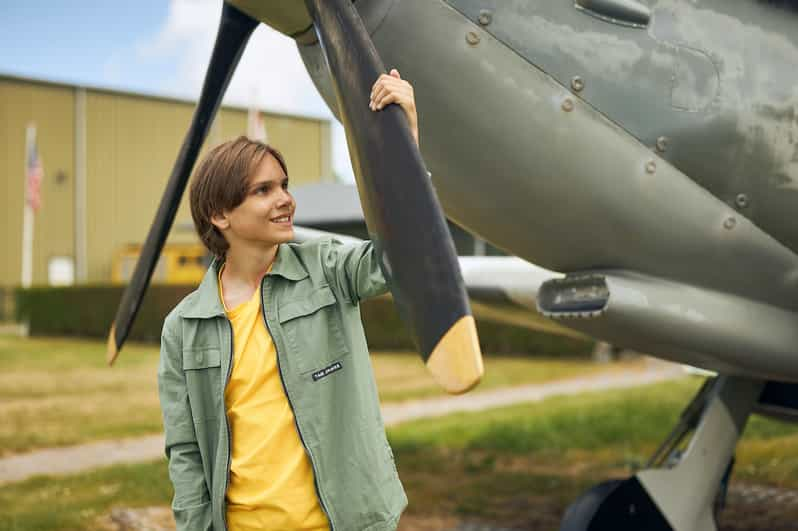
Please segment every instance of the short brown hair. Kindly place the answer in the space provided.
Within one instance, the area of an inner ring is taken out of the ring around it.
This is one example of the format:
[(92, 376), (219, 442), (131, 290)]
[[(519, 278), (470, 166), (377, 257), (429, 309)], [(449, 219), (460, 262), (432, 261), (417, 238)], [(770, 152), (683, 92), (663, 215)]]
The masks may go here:
[(283, 157), (279, 151), (265, 143), (250, 139), (245, 136), (240, 136), (235, 139), (216, 146), (203, 159), (194, 174), (190, 190), (190, 204), (192, 216), (196, 230), (201, 240), (211, 253), (220, 258), (224, 256), (229, 246), (223, 235), (211, 222), (212, 216), (235, 208), (245, 200), (247, 194), (250, 176), (264, 157), (270, 154), (275, 158), (287, 175), (287, 167)]

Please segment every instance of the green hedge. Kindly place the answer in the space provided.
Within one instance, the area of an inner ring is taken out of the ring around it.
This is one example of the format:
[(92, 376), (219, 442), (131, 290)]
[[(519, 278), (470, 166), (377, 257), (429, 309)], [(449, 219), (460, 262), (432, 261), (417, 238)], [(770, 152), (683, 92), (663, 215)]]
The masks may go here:
[[(585, 340), (539, 332), (516, 326), (478, 319), (477, 324), (481, 347), (486, 354), (571, 356), (586, 357), (592, 353), (593, 342)], [(407, 327), (401, 320), (390, 298), (382, 297), (365, 301), (360, 306), (367, 338), (370, 346), (375, 349), (392, 350), (410, 350), (414, 349)]]
[[(99, 338), (107, 338), (109, 330), (124, 290), (124, 286), (90, 285), (75, 287), (38, 287), (16, 290), (16, 315), (18, 321), (28, 322), (30, 334), (36, 336), (75, 336)], [(183, 297), (195, 288), (191, 286), (151, 286), (146, 293), (128, 339), (143, 341), (159, 341), (164, 317)]]
[(3, 322), (12, 321), (14, 317), (14, 288), (10, 287), (0, 287), (0, 323)]
[[(16, 319), (29, 323), (31, 336), (72, 336), (106, 338), (123, 292), (123, 286), (91, 285), (75, 287), (40, 287), (16, 290)], [(588, 356), (592, 349), (592, 342), (537, 332), (514, 326), (499, 324), (482, 320), (478, 322), (481, 346), (486, 353), (493, 354)], [(412, 341), (391, 300), (386, 296), (361, 303), (361, 311), (370, 348), (381, 350), (413, 350)], [(157, 285), (149, 287), (129, 337), (133, 340), (158, 342), (164, 317), (186, 294), (193, 290), (194, 286), (176, 286)]]

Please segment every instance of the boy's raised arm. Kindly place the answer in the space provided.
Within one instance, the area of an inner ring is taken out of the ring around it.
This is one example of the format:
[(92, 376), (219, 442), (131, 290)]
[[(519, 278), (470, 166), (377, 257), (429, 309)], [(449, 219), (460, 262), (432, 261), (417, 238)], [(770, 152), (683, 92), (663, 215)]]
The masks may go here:
[(343, 295), (353, 303), (386, 293), (388, 289), (386, 280), (380, 268), (377, 256), (371, 241), (365, 241), (356, 245), (342, 243), (333, 238), (323, 249), (324, 266), (329, 275), (333, 276), (334, 283), (341, 291)]
[[(336, 283), (353, 303), (386, 293), (389, 289), (381, 269), (372, 242), (368, 241), (352, 246), (343, 244), (333, 239), (324, 258), (326, 268), (337, 276)], [(380, 75), (372, 87), (369, 106), (372, 111), (380, 111), (390, 104), (398, 104), (406, 115), (415, 143), (419, 144), (418, 121), (413, 86), (401, 77), (397, 69), (392, 69), (389, 74)]]

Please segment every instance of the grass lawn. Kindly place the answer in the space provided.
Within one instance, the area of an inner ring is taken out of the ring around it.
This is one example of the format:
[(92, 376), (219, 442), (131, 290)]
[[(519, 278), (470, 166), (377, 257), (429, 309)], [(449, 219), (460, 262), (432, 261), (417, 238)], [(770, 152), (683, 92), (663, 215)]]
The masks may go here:
[(39, 477), (22, 482), (3, 486), (0, 490), (0, 531), (55, 531), (97, 529), (94, 523), (100, 515), (115, 506), (137, 507), (170, 504), (172, 492), (165, 460), (154, 463), (109, 467), (78, 475), (55, 478)]
[[(560, 465), (598, 468), (602, 470), (621, 470), (629, 472), (642, 466), (675, 424), (682, 409), (701, 384), (699, 377), (632, 389), (555, 398), (542, 402), (497, 409), (483, 415), (471, 413), (451, 415), (437, 421), (423, 420), (404, 424), (389, 431), (394, 449), (408, 457), (417, 452), (426, 453), (431, 449), (480, 454), (502, 454), (512, 456), (528, 456), (532, 454), (544, 464), (550, 456)], [(749, 419), (742, 442), (738, 449), (735, 477), (767, 483), (771, 485), (798, 489), (798, 455), (794, 450), (798, 444), (798, 425), (773, 420), (756, 415)]]
[[(399, 528), (405, 531), (440, 530), (464, 520), (482, 520), (522, 529), (556, 530), (565, 506), (587, 487), (610, 477), (623, 477), (642, 464), (671, 427), (700, 382), (695, 379), (631, 389), (552, 398), (543, 402), (404, 424), (389, 431), (400, 474), (411, 502)], [(170, 488), (163, 461), (153, 464), (109, 468), (75, 477), (30, 480), (0, 488), (0, 507), (11, 508), (0, 515), (0, 529), (38, 529), (66, 530), (91, 527), (97, 516), (113, 508), (169, 504)], [(733, 483), (744, 482), (798, 489), (798, 458), (794, 450), (798, 441), (798, 427), (754, 416), (738, 449)], [(766, 500), (751, 506), (730, 505), (724, 512), (721, 531), (787, 529), (798, 517), (798, 507)], [(46, 515), (40, 508), (47, 504)]]
[[(561, 359), (546, 357), (527, 358), (519, 357), (501, 357), (486, 355), (484, 359), (485, 373), (483, 379), (473, 392), (480, 392), (504, 387), (546, 382), (594, 374), (612, 372), (623, 370), (645, 370), (647, 363), (646, 359), (627, 360), (604, 364), (596, 364), (584, 359)], [(433, 379), (417, 354), (405, 352), (401, 353), (377, 352), (372, 356), (381, 402), (394, 402), (406, 400), (448, 396)]]
[(95, 440), (153, 433), (161, 430), (161, 420), (157, 394), (156, 373), (158, 349), (150, 345), (128, 344), (112, 370), (105, 364), (105, 343), (98, 341), (81, 341), (69, 339), (27, 339), (0, 335), (0, 455), (44, 447), (66, 445)]
[[(633, 389), (554, 398), (539, 403), (502, 408), (485, 413), (456, 414), (434, 421), (420, 421), (404, 424), (390, 430), (390, 437), (410, 499), (409, 517), (421, 521), (438, 521), (448, 515), (488, 520), (523, 529), (556, 529), (564, 510), (573, 499), (590, 486), (613, 477), (626, 477), (641, 467), (674, 425), (683, 407), (701, 384), (696, 378)], [(744, 436), (737, 450), (733, 481), (798, 489), (798, 426), (754, 416), (748, 422)], [(724, 514), (721, 529), (761, 530), (781, 529), (798, 518), (798, 505), (775, 503), (759, 513), (759, 520), (749, 518), (752, 507), (730, 506)]]
[[(21, 338), (0, 335), (0, 456), (46, 447), (69, 445), (95, 440), (135, 436), (160, 432), (162, 427), (157, 392), (156, 373), (159, 353), (157, 345), (128, 343), (113, 369), (106, 367), (104, 342), (70, 339)], [(554, 380), (597, 371), (610, 371), (645, 365), (640, 361), (630, 361), (598, 366), (576, 359), (488, 357), (486, 361), (486, 378), (476, 391), (482, 391), (503, 386)], [(382, 401), (394, 401), (444, 395), (415, 353), (379, 353), (372, 357)]]

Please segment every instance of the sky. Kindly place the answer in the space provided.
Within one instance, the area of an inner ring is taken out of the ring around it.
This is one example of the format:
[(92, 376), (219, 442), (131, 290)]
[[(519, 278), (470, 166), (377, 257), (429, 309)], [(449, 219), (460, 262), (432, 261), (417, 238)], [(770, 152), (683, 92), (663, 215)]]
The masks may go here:
[[(137, 0), (133, 2), (86, 0), (0, 0), (0, 73), (59, 82), (189, 99), (198, 98), (215, 38), (222, 5), (222, 0)], [(228, 89), (223, 103), (249, 107), (254, 105), (262, 110), (329, 119), (333, 122), (333, 165), (335, 173), (347, 181), (354, 181), (343, 130), (323, 102), (306, 71), (293, 41), (262, 24), (253, 35)]]

